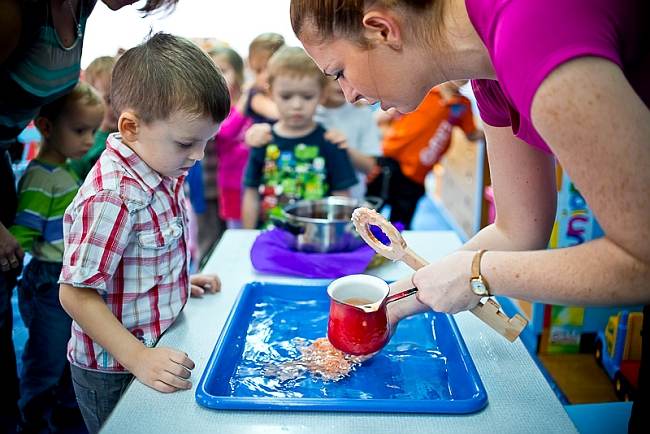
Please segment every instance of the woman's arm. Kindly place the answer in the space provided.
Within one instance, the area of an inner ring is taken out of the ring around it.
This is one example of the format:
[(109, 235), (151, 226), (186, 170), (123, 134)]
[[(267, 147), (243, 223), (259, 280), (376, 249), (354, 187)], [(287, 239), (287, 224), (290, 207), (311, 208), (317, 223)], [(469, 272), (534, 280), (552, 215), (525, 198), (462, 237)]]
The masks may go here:
[(462, 250), (531, 250), (544, 249), (547, 245), (555, 218), (556, 210), (557, 192), (555, 178), (555, 160), (553, 156), (532, 147), (514, 136), (510, 127), (499, 128), (485, 125), (486, 142), (492, 183), (497, 211), (495, 223), (484, 228), (463, 246)]
[[(395, 322), (402, 318), (431, 309), (442, 311), (455, 312), (473, 307), (480, 300), (469, 290), (469, 282), (472, 258), (476, 250), (489, 249), (483, 259), (482, 271), (486, 276), (485, 261), (495, 251), (514, 251), (543, 249), (547, 245), (555, 217), (556, 207), (555, 164), (553, 156), (534, 149), (514, 136), (510, 128), (498, 128), (485, 125), (488, 155), (497, 211), (497, 217), (495, 223), (484, 228), (468, 241), (456, 252), (418, 271), (413, 279), (419, 289), (417, 298), (410, 297), (391, 304), (389, 310), (391, 320)], [(520, 253), (508, 253), (510, 262), (518, 262)], [(493, 293), (497, 284), (489, 275), (487, 279)], [(511, 266), (501, 268), (504, 275), (510, 276)]]
[[(540, 217), (525, 209), (530, 206), (530, 199), (540, 194), (512, 196), (504, 193), (514, 185), (527, 186), (531, 194), (536, 191), (529, 179), (513, 177), (515, 172), (526, 174), (526, 170), (507, 170), (522, 164), (521, 155), (503, 156), (497, 161), (490, 152), (497, 207), (497, 222), (479, 233), (464, 248), (474, 250), (480, 248), (492, 249), (483, 256), (482, 271), (494, 294), (559, 304), (597, 305), (646, 303), (650, 302), (650, 231), (650, 151), (650, 112), (631, 87), (618, 66), (599, 58), (578, 58), (559, 67), (544, 80), (533, 99), (532, 118), (537, 129), (556, 154), (564, 169), (570, 176), (595, 213), (606, 235), (600, 239), (565, 249), (512, 252), (507, 250), (538, 250), (549, 233), (543, 230), (527, 236), (526, 221)], [(471, 294), (468, 283), (472, 252), (459, 251), (416, 273), (414, 281), (420, 289), (419, 300), (433, 309), (452, 312), (472, 307), (478, 301)], [(400, 309), (399, 317), (409, 315), (409, 309)], [(489, 142), (494, 134), (486, 130)]]

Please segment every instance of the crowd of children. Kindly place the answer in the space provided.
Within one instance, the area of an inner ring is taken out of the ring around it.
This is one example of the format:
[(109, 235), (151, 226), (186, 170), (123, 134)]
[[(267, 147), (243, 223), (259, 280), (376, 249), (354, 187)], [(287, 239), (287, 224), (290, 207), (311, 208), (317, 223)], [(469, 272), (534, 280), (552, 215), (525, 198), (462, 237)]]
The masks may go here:
[[(57, 415), (80, 411), (89, 432), (97, 432), (133, 378), (163, 393), (188, 388), (193, 362), (181, 349), (155, 348), (159, 336), (173, 323), (189, 297), (219, 290), (217, 276), (190, 275), (191, 261), (198, 262), (218, 240), (224, 228), (263, 228), (289, 202), (341, 194), (361, 199), (367, 194), (378, 196), (392, 208), (392, 218), (409, 226), (418, 199), (424, 194), (423, 179), (449, 146), (452, 126), (460, 126), (472, 139), (477, 135), (468, 101), (453, 87), (434, 90), (415, 113), (390, 116), (362, 103), (347, 103), (337, 82), (325, 76), (302, 48), (286, 46), (282, 35), (264, 32), (250, 43), (247, 61), (226, 44), (217, 44), (206, 53), (186, 39), (160, 33), (116, 57), (99, 57), (88, 66), (81, 81), (70, 93), (43, 107), (34, 121), (42, 137), (39, 151), (20, 179), (18, 212), (10, 232), (31, 256), (18, 286), (20, 313), (29, 331), (20, 376), (21, 430), (32, 433), (57, 422)], [(189, 257), (191, 217), (186, 201), (186, 175), (201, 164), (203, 207), (195, 207), (199, 254)], [(381, 131), (378, 118), (387, 123)]]

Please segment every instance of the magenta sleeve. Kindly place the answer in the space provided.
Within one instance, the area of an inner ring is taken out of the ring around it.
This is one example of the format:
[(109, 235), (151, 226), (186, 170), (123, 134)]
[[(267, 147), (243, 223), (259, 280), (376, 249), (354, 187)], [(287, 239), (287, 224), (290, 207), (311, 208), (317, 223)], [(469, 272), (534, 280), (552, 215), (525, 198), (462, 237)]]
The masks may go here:
[(471, 84), (477, 103), (481, 119), (486, 124), (496, 127), (504, 127), (512, 125), (509, 115), (509, 107), (498, 82), (491, 80), (482, 80), (472, 80)]
[(605, 0), (577, 1), (555, 0), (545, 1), (510, 1), (496, 15), (491, 27), (492, 32), (487, 43), (499, 83), (504, 95), (512, 102), (516, 110), (523, 116), (530, 119), (531, 106), (536, 91), (547, 76), (560, 65), (575, 58), (587, 56), (603, 57), (621, 66), (617, 43), (618, 24), (614, 18), (618, 15), (614, 9), (618, 7), (617, 2)]

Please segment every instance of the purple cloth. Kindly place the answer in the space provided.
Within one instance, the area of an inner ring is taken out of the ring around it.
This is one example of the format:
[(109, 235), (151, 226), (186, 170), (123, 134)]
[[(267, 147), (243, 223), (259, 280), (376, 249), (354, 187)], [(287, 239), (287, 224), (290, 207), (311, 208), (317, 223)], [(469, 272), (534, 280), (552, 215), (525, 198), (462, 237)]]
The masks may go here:
[(473, 80), (472, 85), (483, 121), (490, 125), (498, 127), (512, 126), (515, 135), (529, 144), (547, 152), (551, 150), (533, 126), (531, 118), (531, 107), (535, 93), (543, 81), (552, 71), (565, 62), (579, 57), (592, 56), (602, 57), (620, 66), (634, 89), (645, 103), (650, 106), (650, 53), (643, 45), (649, 36), (647, 21), (648, 2), (636, 0), (466, 0), (468, 15), (478, 34), (486, 46), (498, 80)]
[(254, 268), (258, 271), (267, 273), (312, 278), (336, 278), (351, 274), (364, 273), (375, 253), (369, 246), (364, 245), (354, 251), (335, 253), (308, 253), (292, 250), (291, 247), (294, 243), (294, 235), (279, 229), (273, 229), (261, 233), (256, 239), (251, 249), (250, 256)]
[[(311, 278), (336, 278), (351, 274), (358, 274), (364, 272), (375, 254), (371, 247), (364, 245), (352, 252), (328, 253), (309, 253), (301, 252), (291, 249), (295, 242), (294, 235), (277, 228), (262, 233), (257, 237), (251, 249), (250, 256), (253, 266), (257, 271), (269, 273)], [(384, 244), (389, 245), (388, 237), (376, 226), (371, 225), (370, 230), (376, 238)], [(394, 225), (398, 231), (404, 230), (404, 225), (399, 222)]]

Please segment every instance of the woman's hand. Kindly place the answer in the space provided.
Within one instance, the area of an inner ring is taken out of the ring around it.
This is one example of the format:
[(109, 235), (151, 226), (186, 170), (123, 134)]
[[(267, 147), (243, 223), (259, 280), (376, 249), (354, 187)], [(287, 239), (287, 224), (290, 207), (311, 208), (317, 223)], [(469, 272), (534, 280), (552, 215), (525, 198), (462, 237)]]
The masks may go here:
[(217, 275), (207, 274), (198, 274), (190, 276), (191, 292), (191, 297), (202, 297), (206, 292), (210, 293), (214, 293), (219, 292), (221, 288), (221, 284), (220, 280)]
[(471, 264), (475, 251), (458, 251), (417, 271), (414, 276), (413, 281), (418, 289), (416, 296), (419, 302), (428, 306), (434, 311), (447, 313), (451, 314), (471, 309), (478, 304), (482, 297), (473, 294), (469, 283), (471, 275)]
[(18, 268), (21, 266), (24, 255), (22, 248), (18, 242), (5, 227), (4, 225), (0, 224), (0, 271), (3, 272)]
[(253, 148), (261, 147), (269, 144), (272, 139), (272, 128), (270, 124), (266, 123), (253, 124), (246, 132), (244, 139), (246, 144), (250, 147)]

